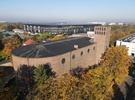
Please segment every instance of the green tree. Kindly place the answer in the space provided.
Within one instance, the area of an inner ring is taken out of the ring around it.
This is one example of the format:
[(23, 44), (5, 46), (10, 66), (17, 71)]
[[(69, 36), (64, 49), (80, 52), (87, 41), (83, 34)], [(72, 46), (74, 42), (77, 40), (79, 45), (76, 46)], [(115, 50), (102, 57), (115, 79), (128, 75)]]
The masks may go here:
[(47, 33), (42, 33), (44, 34), (36, 35), (37, 36), (33, 38), (37, 39), (35, 40), (41, 42), (48, 39), (49, 38), (53, 38), (54, 36), (54, 35)]
[(40, 85), (41, 85), (47, 80), (49, 76), (47, 75), (47, 71), (44, 67), (43, 65), (39, 65), (38, 67), (34, 69), (34, 80), (37, 86)]

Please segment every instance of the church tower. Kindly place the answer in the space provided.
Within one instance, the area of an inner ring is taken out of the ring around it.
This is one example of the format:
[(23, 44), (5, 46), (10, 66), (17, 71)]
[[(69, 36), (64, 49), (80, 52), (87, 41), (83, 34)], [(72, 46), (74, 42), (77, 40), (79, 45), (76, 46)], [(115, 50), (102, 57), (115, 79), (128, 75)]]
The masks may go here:
[(108, 48), (109, 47), (110, 35), (111, 27), (101, 26), (95, 26), (94, 29), (94, 34), (95, 32), (94, 37), (94, 42), (98, 43), (97, 44), (97, 48), (96, 61), (97, 64), (100, 62), (101, 58), (104, 53)]

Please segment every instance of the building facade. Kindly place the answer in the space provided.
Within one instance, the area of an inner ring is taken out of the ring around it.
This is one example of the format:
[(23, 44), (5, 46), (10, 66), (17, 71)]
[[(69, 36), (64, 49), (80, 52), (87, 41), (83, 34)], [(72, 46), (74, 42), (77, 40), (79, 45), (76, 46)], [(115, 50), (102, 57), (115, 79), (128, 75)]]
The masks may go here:
[(94, 36), (94, 40), (97, 44), (97, 50), (96, 59), (96, 63), (99, 63), (101, 59), (101, 58), (106, 50), (107, 50), (109, 46), (110, 36), (111, 27), (97, 27), (97, 25), (94, 29), (94, 34), (95, 32)]
[(45, 24), (24, 24), (24, 30), (29, 33), (35, 34), (36, 33), (40, 33), (47, 32), (53, 34), (72, 34), (83, 33), (87, 33), (87, 31), (93, 31), (95, 26), (101, 26), (101, 24), (67, 24), (63, 25), (65, 24), (62, 25), (48, 24), (49, 25)]
[(116, 41), (116, 46), (126, 46), (128, 49), (128, 55), (130, 56), (132, 56), (130, 55), (135, 56), (135, 33), (134, 33), (132, 34), (131, 34), (120, 39)]
[(110, 29), (109, 27), (97, 26), (96, 25), (95, 30), (94, 39), (89, 37), (73, 37), (50, 42), (35, 44), (20, 47), (12, 51), (12, 56), (14, 68), (17, 72), (17, 70), (20, 66), (21, 65), (36, 66), (42, 64), (48, 64), (53, 70), (53, 71), (57, 73), (57, 75), (65, 73), (72, 69), (77, 67), (81, 67), (85, 68), (92, 65), (97, 64), (101, 58), (102, 55), (101, 54), (105, 52), (105, 51), (108, 46), (109, 42), (109, 38)]

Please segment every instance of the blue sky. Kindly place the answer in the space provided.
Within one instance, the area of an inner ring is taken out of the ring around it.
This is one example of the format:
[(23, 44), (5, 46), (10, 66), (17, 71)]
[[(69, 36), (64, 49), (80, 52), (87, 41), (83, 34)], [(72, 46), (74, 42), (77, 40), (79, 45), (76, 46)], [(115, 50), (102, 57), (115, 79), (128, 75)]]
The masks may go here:
[(0, 0), (0, 21), (8, 21), (31, 22), (89, 22), (98, 21), (117, 22), (135, 22), (135, 0)]

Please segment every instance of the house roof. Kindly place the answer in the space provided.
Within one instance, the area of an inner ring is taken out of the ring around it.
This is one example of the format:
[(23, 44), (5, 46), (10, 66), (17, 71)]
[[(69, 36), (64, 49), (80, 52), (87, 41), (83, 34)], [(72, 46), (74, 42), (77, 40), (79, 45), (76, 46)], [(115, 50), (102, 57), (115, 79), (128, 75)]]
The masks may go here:
[(22, 46), (13, 50), (12, 53), (13, 55), (27, 58), (36, 58), (49, 57), (58, 55), (66, 53), (77, 49), (77, 48), (73, 47), (76, 45), (78, 45), (78, 49), (79, 48), (81, 48), (95, 43), (91, 41), (91, 38), (87, 37), (73, 37), (71, 38), (63, 39), (54, 41), (41, 43), (35, 44), (24, 46)]
[(32, 39), (29, 39), (22, 44), (24, 45), (28, 45), (36, 43), (37, 42)]

